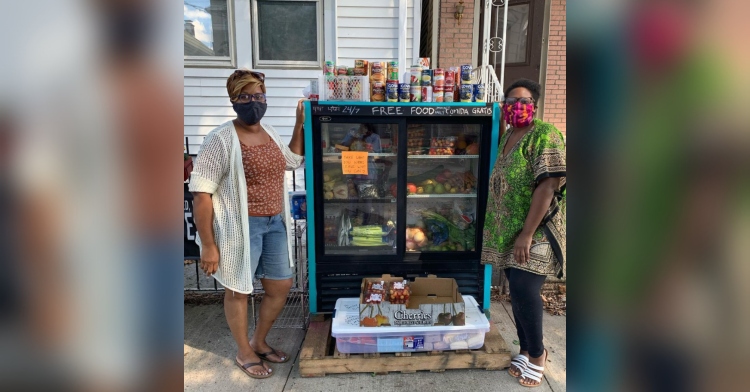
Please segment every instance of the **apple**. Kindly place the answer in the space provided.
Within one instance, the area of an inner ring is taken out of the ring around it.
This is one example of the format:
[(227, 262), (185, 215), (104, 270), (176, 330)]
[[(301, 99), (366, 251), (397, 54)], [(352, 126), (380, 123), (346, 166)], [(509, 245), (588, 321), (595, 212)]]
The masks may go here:
[(417, 188), (415, 184), (413, 183), (408, 183), (407, 186), (407, 192), (410, 194), (414, 194), (417, 192)]

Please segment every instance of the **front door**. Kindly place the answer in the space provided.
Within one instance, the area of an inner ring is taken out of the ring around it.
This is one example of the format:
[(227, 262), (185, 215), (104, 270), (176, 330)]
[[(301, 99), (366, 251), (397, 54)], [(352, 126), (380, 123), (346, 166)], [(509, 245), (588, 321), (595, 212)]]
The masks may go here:
[[(506, 45), (501, 47), (505, 52), (505, 68), (504, 89), (521, 77), (539, 82), (541, 65), (545, 0), (510, 0), (508, 5)], [(484, 13), (486, 9), (491, 13), (489, 34), (490, 38), (490, 47), (488, 63), (493, 66), (497, 74), (498, 80), (501, 80), (501, 72), (502, 50), (500, 50), (503, 33), (504, 0), (483, 0), (491, 2), (490, 6), (481, 8), (480, 23), (484, 23)], [(483, 38), (481, 34), (479, 41), (480, 49), (478, 53), (482, 53)], [(480, 24), (480, 34), (484, 31), (483, 26)]]

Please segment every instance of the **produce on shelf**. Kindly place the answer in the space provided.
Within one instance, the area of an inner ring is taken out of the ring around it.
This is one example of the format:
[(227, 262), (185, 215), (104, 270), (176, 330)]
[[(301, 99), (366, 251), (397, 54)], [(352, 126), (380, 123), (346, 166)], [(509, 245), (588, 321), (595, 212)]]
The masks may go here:
[(349, 189), (347, 185), (348, 184), (339, 184), (333, 187), (333, 196), (337, 199), (347, 199), (349, 196)]
[(417, 175), (408, 176), (408, 182), (416, 184), (417, 183), (421, 183), (428, 179), (434, 179), (438, 174), (442, 173), (445, 169), (444, 165), (439, 165), (434, 168), (426, 171)]
[(379, 238), (383, 236), (383, 231), (381, 226), (373, 225), (368, 225), (366, 226), (359, 226), (353, 227), (352, 232), (351, 232), (353, 236), (372, 237), (377, 237)]
[(427, 244), (427, 237), (424, 232), (422, 228), (416, 227), (406, 228), (406, 249), (412, 251), (417, 250)]
[(467, 155), (478, 155), (479, 153), (479, 145), (476, 143), (472, 143), (466, 147), (465, 151)]
[[(474, 247), (475, 231), (475, 224), (465, 224), (466, 228), (462, 229), (455, 223), (434, 211), (424, 210), (422, 213), (422, 217), (427, 229), (432, 234), (432, 241), (434, 245), (439, 245), (449, 240), (457, 244), (453, 250), (468, 250)], [(463, 249), (458, 249), (459, 244)], [(446, 250), (451, 250), (450, 247)]]
[(407, 186), (407, 193), (410, 194), (416, 194), (417, 190), (417, 186), (413, 183), (408, 183)]

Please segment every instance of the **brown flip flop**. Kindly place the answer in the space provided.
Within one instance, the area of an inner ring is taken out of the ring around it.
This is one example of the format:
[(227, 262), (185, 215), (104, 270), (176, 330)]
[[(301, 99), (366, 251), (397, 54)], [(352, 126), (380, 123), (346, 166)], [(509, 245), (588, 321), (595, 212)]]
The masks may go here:
[(269, 359), (268, 358), (269, 355), (276, 355), (277, 357), (282, 358), (282, 356), (273, 348), (272, 347), (270, 352), (262, 353), (255, 351), (256, 355), (257, 355), (262, 359), (272, 363), (284, 363), (288, 361), (289, 361), (290, 357), (287, 355), (284, 360), (280, 361), (273, 361)]
[(263, 361), (247, 363), (243, 365), (235, 358), (235, 364), (239, 367), (249, 376), (256, 379), (263, 379), (273, 376), (272, 369), (268, 369), (268, 374), (264, 375), (260, 375), (251, 373), (248, 369), (254, 366), (260, 366), (265, 368), (263, 365)]

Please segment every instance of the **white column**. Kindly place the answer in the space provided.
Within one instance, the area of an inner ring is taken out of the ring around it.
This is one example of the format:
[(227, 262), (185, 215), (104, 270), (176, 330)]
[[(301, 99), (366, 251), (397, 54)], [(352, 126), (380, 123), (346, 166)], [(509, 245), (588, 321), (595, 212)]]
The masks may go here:
[(402, 78), (401, 76), (406, 68), (407, 67), (406, 63), (407, 55), (406, 51), (407, 47), (407, 28), (408, 22), (407, 18), (408, 12), (407, 14), (408, 7), (407, 0), (399, 0), (399, 7), (398, 52), (399, 71), (400, 70), (399, 78), (400, 82)]
[[(419, 59), (419, 53), (421, 37), (421, 0), (413, 0), (413, 43), (412, 64), (406, 65), (407, 67), (413, 64), (417, 64)], [(433, 67), (432, 64), (435, 64), (435, 59), (432, 59), (431, 67)], [(433, 31), (433, 35), (435, 34)]]

